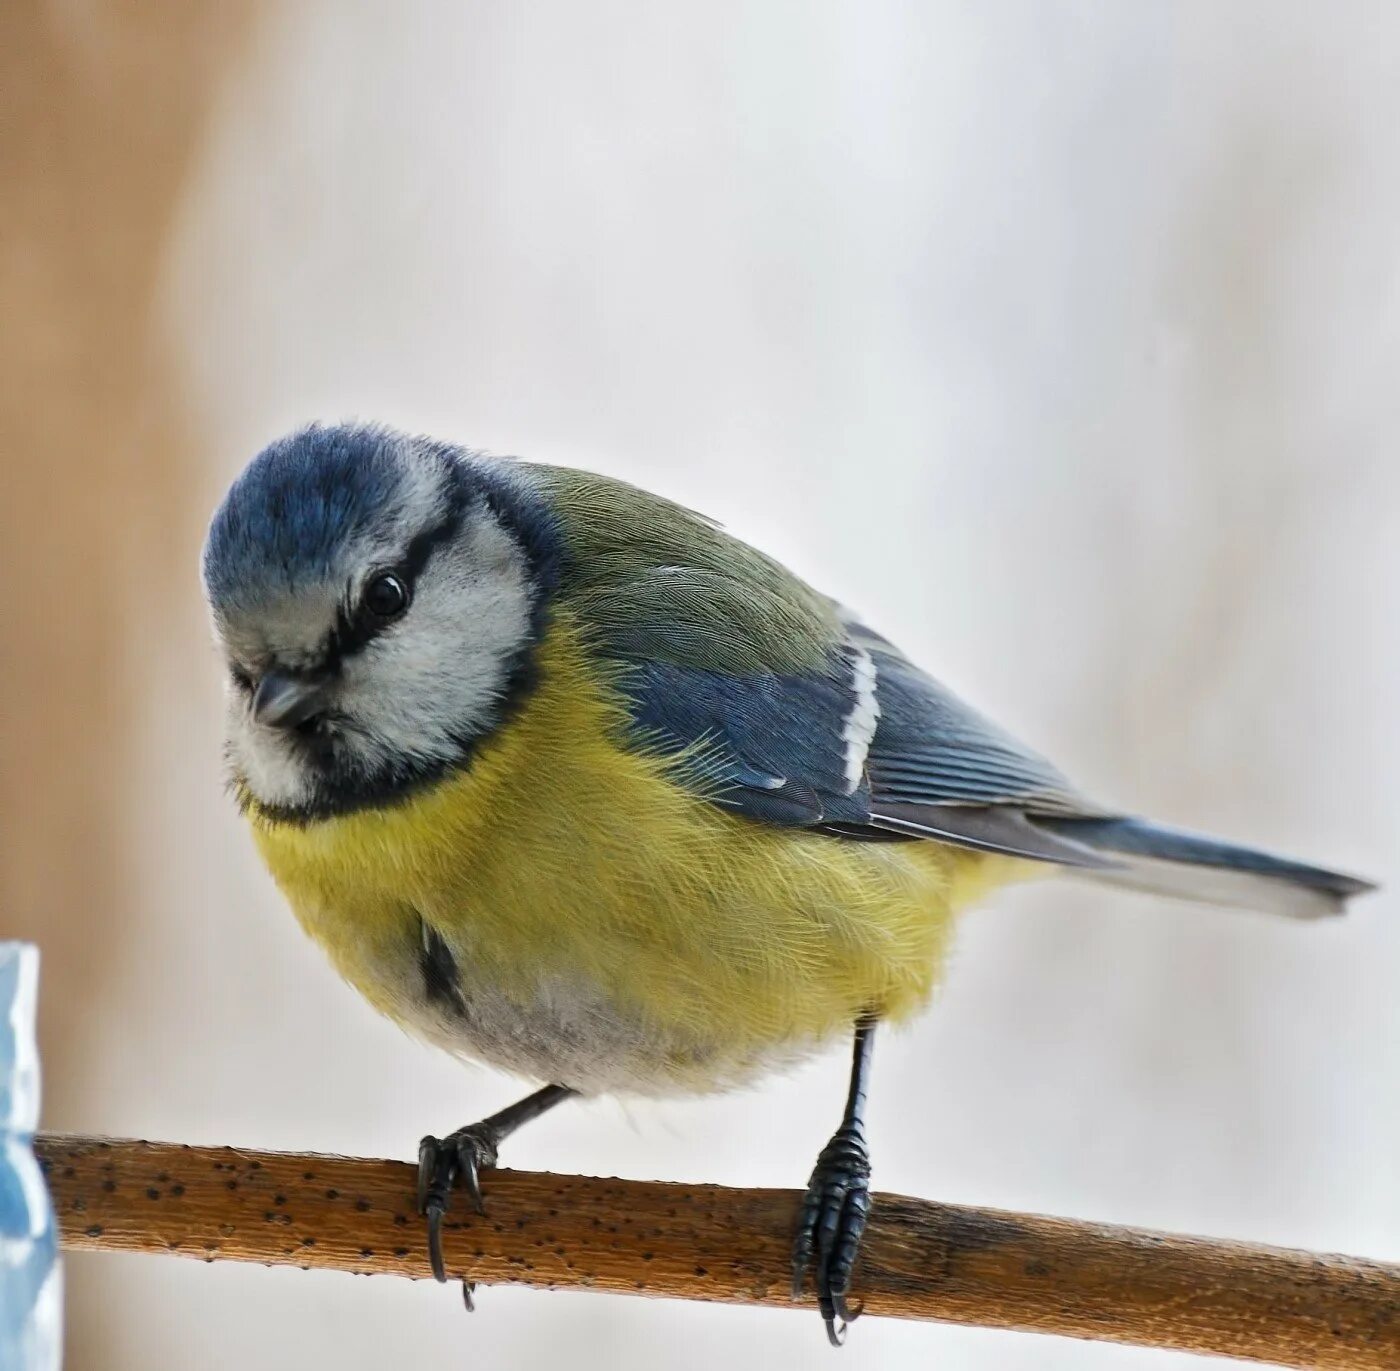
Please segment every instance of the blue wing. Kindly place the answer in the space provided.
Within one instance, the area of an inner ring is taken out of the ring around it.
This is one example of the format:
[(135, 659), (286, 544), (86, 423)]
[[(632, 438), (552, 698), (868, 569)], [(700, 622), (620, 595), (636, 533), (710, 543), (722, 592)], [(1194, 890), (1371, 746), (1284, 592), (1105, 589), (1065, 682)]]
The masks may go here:
[(830, 821), (862, 822), (869, 816), (869, 790), (861, 760), (848, 772), (851, 750), (843, 737), (860, 703), (854, 683), (857, 652), (838, 644), (819, 667), (799, 673), (767, 672), (741, 676), (667, 662), (633, 663), (623, 679), (639, 736), (647, 746), (677, 758), (692, 783), (715, 802), (769, 823), (814, 827)]
[(1097, 878), (1120, 884), (1309, 915), (1338, 912), (1347, 898), (1369, 887), (1354, 878), (1125, 817), (1087, 802), (1052, 765), (973, 711), (894, 648), (777, 563), (675, 504), (607, 478), (560, 468), (530, 467), (530, 479), (543, 488), (562, 539), (555, 594), (626, 694), (636, 743), (670, 759), (680, 780), (710, 801), (761, 823), (800, 827), (863, 841), (931, 839), (1065, 865), (1095, 868)]
[(821, 662), (801, 672), (732, 674), (669, 662), (631, 661), (623, 681), (639, 741), (677, 759), (689, 783), (715, 803), (766, 823), (811, 828), (864, 840), (923, 837), (1065, 864), (1102, 867), (1106, 862), (1082, 845), (1035, 827), (1034, 816), (1098, 816), (1105, 812), (1083, 800), (1056, 769), (981, 717), (873, 632), (852, 621)]

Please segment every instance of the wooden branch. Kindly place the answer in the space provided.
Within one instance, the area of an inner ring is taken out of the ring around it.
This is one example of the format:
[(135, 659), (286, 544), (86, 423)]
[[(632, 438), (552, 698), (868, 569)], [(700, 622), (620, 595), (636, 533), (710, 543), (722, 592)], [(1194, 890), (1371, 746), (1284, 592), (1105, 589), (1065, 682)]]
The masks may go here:
[[(1400, 1365), (1400, 1265), (934, 1203), (880, 1193), (857, 1271), (856, 1294), (868, 1314), (929, 1319), (1191, 1351), (1300, 1367), (1395, 1371)], [(423, 1224), (414, 1211), (414, 1168), (402, 1162), (41, 1134), (37, 1142), (67, 1249), (151, 1252), (424, 1278), (429, 1275)], [(451, 1274), (479, 1281), (790, 1307), (788, 1253), (798, 1193), (631, 1181), (497, 1170), (486, 1178), (487, 1218), (457, 1205), (445, 1225), (445, 1252)]]

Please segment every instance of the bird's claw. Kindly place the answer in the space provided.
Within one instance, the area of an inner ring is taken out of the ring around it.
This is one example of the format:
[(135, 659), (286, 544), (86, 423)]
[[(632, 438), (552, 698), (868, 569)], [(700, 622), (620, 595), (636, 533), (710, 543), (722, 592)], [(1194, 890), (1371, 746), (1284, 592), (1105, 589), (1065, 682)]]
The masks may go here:
[(831, 1345), (840, 1347), (844, 1342), (848, 1326), (863, 1313), (863, 1304), (850, 1309), (848, 1301), (852, 1273), (871, 1206), (869, 1187), (870, 1165), (862, 1130), (856, 1125), (841, 1128), (819, 1155), (802, 1204), (792, 1257), (792, 1298), (800, 1299), (808, 1267), (813, 1268), (819, 1307)]
[[(444, 1283), (448, 1280), (442, 1250), (442, 1227), (452, 1190), (457, 1183), (464, 1185), (478, 1214), (486, 1213), (479, 1179), (481, 1170), (496, 1166), (499, 1139), (493, 1130), (482, 1123), (460, 1129), (440, 1139), (430, 1135), (422, 1139), (419, 1149), (417, 1196), (419, 1213), (427, 1220), (429, 1257), (435, 1280)], [(469, 1311), (474, 1308), (471, 1282), (463, 1281), (464, 1304)]]

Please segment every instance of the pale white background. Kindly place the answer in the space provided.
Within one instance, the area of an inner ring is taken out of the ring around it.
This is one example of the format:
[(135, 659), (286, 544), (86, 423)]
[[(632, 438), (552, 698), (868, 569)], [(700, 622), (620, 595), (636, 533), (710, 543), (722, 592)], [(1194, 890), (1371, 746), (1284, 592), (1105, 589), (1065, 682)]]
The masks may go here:
[[(374, 1017), (332, 974), (280, 906), (220, 788), (217, 687), (195, 576), (203, 525), (223, 487), (262, 442), (309, 417), (361, 416), (637, 480), (717, 515), (853, 605), (944, 678), (1104, 796), (1159, 815), (1396, 880), (1400, 541), (1400, 12), (1385, 4), (443, 3), (279, 4), (261, 13), (190, 164), (155, 303), (191, 412), (188, 491), (167, 528), (173, 577), (155, 614), (134, 596), (124, 623), (123, 688), (140, 704), (124, 827), (139, 920), (91, 1006), (82, 1100), (60, 1123), (121, 1134), (407, 1156), (418, 1138), (498, 1108), (521, 1086), (438, 1059)], [(879, 1186), (932, 1197), (1400, 1258), (1400, 915), (1392, 893), (1366, 901), (1345, 924), (1302, 927), (1064, 885), (1017, 891), (967, 919), (940, 1003), (877, 1054), (871, 1130)], [(101, 1335), (103, 1371), (425, 1367), (800, 1367), (829, 1364), (816, 1316), (487, 1288), (468, 1321), (454, 1293), (423, 1284), (143, 1259), (72, 1259), (71, 1317)], [(515, 1165), (743, 1184), (800, 1184), (834, 1121), (846, 1065), (839, 1057), (732, 1101), (563, 1110), (510, 1144)], [(1185, 1368), (1189, 1358), (872, 1319), (856, 1328), (842, 1367)]]

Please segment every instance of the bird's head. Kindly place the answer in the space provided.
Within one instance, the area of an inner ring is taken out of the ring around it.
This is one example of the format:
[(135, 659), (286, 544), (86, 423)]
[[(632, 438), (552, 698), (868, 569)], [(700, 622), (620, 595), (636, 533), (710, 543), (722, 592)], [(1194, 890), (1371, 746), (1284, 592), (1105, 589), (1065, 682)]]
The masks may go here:
[(457, 448), (371, 426), (312, 426), (271, 444), (242, 472), (214, 516), (203, 555), (204, 582), (215, 629), (227, 666), (227, 749), (236, 784), (265, 809), (289, 817), (315, 817), (383, 802), (462, 763), (480, 738), (497, 724), (528, 661), (551, 582), (555, 541), (547, 508), (512, 464), (485, 459)]

